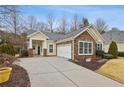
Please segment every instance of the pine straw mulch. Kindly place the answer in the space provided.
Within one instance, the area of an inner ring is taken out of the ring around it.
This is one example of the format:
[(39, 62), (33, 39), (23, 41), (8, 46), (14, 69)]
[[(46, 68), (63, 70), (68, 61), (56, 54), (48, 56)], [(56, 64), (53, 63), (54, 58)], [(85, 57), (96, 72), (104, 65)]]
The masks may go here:
[(2, 83), (1, 82), (0, 87), (30, 87), (31, 86), (29, 77), (27, 72), (23, 67), (16, 65), (13, 64), (9, 67), (12, 67), (12, 70), (9, 81), (5, 82), (6, 83)]
[(86, 68), (94, 71), (98, 69), (106, 63), (107, 62), (98, 63), (100, 62), (77, 62), (76, 64), (80, 65)]

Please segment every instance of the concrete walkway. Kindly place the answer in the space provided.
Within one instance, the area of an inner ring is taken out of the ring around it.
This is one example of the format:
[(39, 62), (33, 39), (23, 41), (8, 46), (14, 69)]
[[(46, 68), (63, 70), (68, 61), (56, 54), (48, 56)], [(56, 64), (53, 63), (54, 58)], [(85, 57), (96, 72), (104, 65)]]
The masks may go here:
[(18, 64), (22, 66), (28, 71), (31, 82), (31, 86), (34, 87), (97, 87), (95, 86), (99, 87), (103, 86), (106, 87), (110, 87), (123, 86), (123, 85), (117, 82), (105, 77), (87, 69), (70, 62), (63, 58), (55, 57), (34, 57), (30, 58), (20, 58), (21, 62)]

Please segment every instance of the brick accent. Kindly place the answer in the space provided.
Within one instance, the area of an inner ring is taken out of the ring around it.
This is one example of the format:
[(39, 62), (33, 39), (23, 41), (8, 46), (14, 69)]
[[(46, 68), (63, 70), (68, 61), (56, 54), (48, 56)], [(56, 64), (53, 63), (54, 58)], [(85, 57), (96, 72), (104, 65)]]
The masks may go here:
[(31, 47), (29, 50), (28, 48), (28, 53), (30, 57), (33, 56), (33, 49)]
[(43, 56), (47, 56), (47, 49), (43, 49)]
[[(96, 45), (95, 41), (90, 34), (86, 31), (74, 39), (74, 61), (76, 62), (80, 62), (78, 61), (82, 62), (86, 60), (85, 59), (89, 58), (94, 59), (96, 56), (96, 52), (95, 54), (96, 50), (95, 43)], [(78, 55), (78, 42), (79, 40), (86, 41), (92, 41), (93, 43), (93, 55)]]

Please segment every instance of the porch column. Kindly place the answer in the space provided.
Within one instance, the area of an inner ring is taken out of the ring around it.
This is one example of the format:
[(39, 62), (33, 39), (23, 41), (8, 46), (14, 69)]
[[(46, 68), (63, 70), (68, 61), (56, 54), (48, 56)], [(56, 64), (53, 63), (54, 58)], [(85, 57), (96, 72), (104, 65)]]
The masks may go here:
[(29, 43), (28, 52), (29, 56), (33, 56), (33, 52), (32, 45), (32, 39), (29, 39)]
[(44, 44), (43, 51), (43, 56), (47, 56), (47, 42), (48, 41), (44, 40)]
[(32, 39), (29, 39), (29, 48), (32, 48)]

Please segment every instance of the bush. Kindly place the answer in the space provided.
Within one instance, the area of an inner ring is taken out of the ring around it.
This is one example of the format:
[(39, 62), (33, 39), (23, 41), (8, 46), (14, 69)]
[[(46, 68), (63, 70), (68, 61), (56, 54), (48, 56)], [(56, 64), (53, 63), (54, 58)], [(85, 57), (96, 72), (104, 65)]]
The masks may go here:
[(111, 54), (105, 54), (104, 53), (103, 58), (108, 59), (116, 58)]
[(16, 60), (18, 59), (13, 56), (6, 54), (2, 54), (4, 53), (0, 54), (0, 65), (2, 65), (6, 66), (10, 65)]
[(124, 57), (124, 52), (118, 52), (118, 56), (123, 57)]
[(2, 53), (9, 54), (14, 56), (15, 54), (15, 50), (13, 46), (13, 45), (5, 43), (3, 44), (1, 44), (0, 47), (0, 53)]
[(104, 51), (99, 51), (101, 50), (97, 51), (96, 50), (96, 55), (100, 57), (103, 57), (104, 53)]
[(10, 43), (9, 38), (5, 36), (0, 36), (0, 41), (1, 39), (0, 44), (0, 45), (6, 43)]
[(116, 42), (112, 41), (109, 47), (108, 55), (109, 54), (111, 54), (115, 57), (119, 56), (118, 55), (118, 50)]
[(26, 50), (21, 50), (21, 57), (25, 57), (29, 56), (28, 51)]

